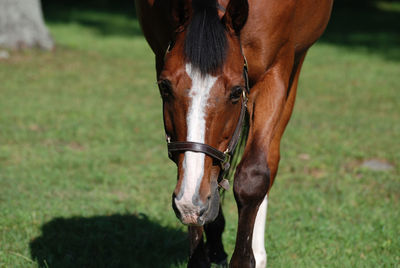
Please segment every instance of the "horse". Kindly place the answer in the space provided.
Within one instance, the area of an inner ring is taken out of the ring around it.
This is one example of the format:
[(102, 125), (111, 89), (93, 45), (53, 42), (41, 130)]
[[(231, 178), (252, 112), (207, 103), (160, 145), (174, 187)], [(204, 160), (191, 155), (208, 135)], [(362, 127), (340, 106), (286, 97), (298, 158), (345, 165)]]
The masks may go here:
[[(188, 227), (190, 250), (188, 267), (208, 267), (215, 264), (226, 267), (228, 263), (221, 236), (225, 225), (220, 199), (220, 187), (228, 187), (224, 176), (231, 169), (230, 164), (238, 141), (245, 139), (243, 152), (234, 172), (233, 191), (238, 209), (238, 224), (235, 248), (229, 263), (229, 267), (265, 267), (267, 262), (264, 240), (265, 225), (269, 192), (276, 178), (280, 156), (280, 140), (292, 113), (296, 95), (300, 71), (307, 52), (323, 33), (330, 18), (333, 0), (172, 0), (135, 0), (138, 19), (145, 37), (155, 56), (156, 77), (163, 105), (163, 117), (169, 157), (177, 164), (177, 183), (172, 195), (172, 206), (178, 219)], [(244, 135), (242, 129), (248, 129)]]

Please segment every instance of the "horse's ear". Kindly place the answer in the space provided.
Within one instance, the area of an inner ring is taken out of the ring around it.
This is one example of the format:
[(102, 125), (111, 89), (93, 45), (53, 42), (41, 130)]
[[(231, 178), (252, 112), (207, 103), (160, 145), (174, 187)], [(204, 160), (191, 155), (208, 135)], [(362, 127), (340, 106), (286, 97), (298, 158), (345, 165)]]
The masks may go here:
[(189, 19), (191, 10), (190, 11), (189, 5), (187, 0), (171, 0), (171, 12), (174, 24), (177, 32), (179, 32), (183, 30)]
[(247, 20), (249, 8), (248, 1), (246, 0), (230, 0), (227, 6), (226, 11), (222, 19), (228, 29), (235, 32), (238, 35), (245, 24)]

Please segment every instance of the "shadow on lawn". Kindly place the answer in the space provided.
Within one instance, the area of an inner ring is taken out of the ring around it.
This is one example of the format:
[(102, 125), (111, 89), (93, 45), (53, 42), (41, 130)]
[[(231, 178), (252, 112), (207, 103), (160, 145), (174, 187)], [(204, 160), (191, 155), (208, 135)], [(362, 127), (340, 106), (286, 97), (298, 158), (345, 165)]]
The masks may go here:
[(123, 5), (114, 5), (110, 4), (104, 5), (91, 1), (87, 2), (67, 1), (43, 1), (43, 11), (46, 22), (54, 24), (77, 24), (93, 30), (97, 33), (104, 36), (141, 36), (143, 35), (138, 23), (134, 1), (129, 2), (125, 1)]
[(334, 6), (330, 21), (326, 31), (319, 42), (332, 44), (349, 49), (349, 51), (356, 50), (362, 50), (370, 54), (377, 54), (388, 60), (400, 60), (400, 10), (388, 10), (373, 6), (360, 8), (345, 8), (339, 5), (339, 7)]
[[(363, 5), (359, 4), (361, 0), (355, 4), (351, 5), (343, 0), (335, 3), (330, 22), (327, 29), (320, 42), (332, 44), (346, 48), (350, 51), (355, 50), (362, 50), (371, 54), (377, 54), (389, 60), (400, 60), (400, 13), (399, 8), (391, 7), (382, 8), (376, 5), (381, 1), (370, 1), (371, 3), (367, 5)], [(74, 23), (94, 30), (100, 34), (106, 36), (110, 35), (131, 36), (143, 36), (137, 21), (135, 6), (133, 0), (126, 0), (110, 1), (108, 0), (96, 1), (59, 0), (61, 1), (43, 0), (43, 8), (46, 21), (58, 24), (67, 24)]]
[(30, 244), (31, 257), (38, 262), (39, 267), (169, 267), (174, 264), (185, 261), (187, 257), (187, 235), (182, 231), (161, 226), (144, 216), (128, 215), (113, 215), (109, 216), (98, 216), (87, 218), (82, 217), (66, 218), (56, 218), (42, 226), (42, 235), (34, 239)]

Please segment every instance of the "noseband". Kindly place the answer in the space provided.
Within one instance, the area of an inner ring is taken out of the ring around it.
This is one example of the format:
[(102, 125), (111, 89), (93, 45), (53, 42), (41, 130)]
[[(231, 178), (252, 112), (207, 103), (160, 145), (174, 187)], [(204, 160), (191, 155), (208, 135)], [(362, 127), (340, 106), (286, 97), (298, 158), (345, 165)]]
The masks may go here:
[[(228, 181), (223, 177), (228, 173), (230, 166), (230, 161), (233, 154), (237, 146), (245, 119), (249, 91), (248, 70), (246, 58), (244, 58), (243, 74), (245, 82), (245, 87), (242, 91), (241, 105), (241, 109), (239, 117), (235, 130), (231, 139), (225, 151), (221, 151), (207, 144), (195, 142), (185, 141), (171, 141), (170, 135), (166, 134), (166, 138), (168, 147), (168, 156), (172, 161), (172, 154), (175, 152), (184, 152), (188, 151), (197, 152), (203, 153), (211, 157), (215, 160), (219, 162), (221, 168), (221, 172), (218, 181), (219, 185), (223, 188), (227, 190), (229, 186)], [(168, 54), (169, 49), (168, 47), (167, 52)]]

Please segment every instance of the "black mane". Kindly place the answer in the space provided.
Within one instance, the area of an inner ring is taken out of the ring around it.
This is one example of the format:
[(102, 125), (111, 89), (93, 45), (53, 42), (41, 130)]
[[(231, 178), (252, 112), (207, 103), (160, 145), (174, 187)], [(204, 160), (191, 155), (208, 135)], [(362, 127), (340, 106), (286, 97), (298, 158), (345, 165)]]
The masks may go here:
[(218, 16), (217, 4), (216, 0), (192, 0), (193, 15), (187, 30), (185, 45), (185, 52), (186, 60), (192, 64), (195, 68), (199, 69), (202, 74), (214, 73), (220, 69), (225, 60), (227, 41), (225, 28)]

